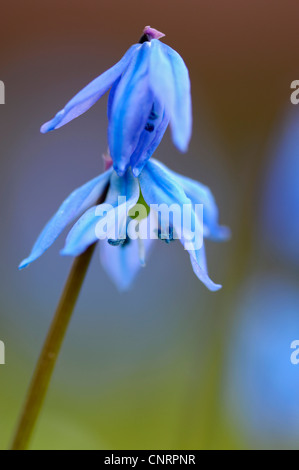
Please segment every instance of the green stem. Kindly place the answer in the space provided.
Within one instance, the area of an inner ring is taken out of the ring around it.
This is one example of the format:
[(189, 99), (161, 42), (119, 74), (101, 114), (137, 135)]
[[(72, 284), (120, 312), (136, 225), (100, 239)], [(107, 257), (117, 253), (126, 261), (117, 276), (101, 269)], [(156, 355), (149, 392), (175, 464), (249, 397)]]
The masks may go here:
[(43, 405), (55, 365), (57, 361), (62, 344), (86, 274), (95, 248), (95, 244), (87, 249), (84, 253), (75, 259), (59, 303), (51, 326), (46, 339), (29, 388), (27, 396), (13, 440), (11, 445), (10, 450), (25, 450), (28, 448), (33, 431)]

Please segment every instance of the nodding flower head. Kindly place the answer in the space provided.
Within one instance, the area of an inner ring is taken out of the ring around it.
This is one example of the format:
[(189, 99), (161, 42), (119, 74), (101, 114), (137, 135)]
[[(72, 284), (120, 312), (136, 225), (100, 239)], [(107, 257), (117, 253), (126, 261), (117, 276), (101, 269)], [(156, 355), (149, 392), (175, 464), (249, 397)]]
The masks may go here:
[(41, 132), (45, 133), (61, 127), (85, 112), (91, 107), (110, 89), (108, 104), (108, 134), (109, 146), (115, 170), (121, 177), (131, 165), (134, 176), (138, 176), (144, 166), (159, 144), (169, 123), (171, 128), (173, 141), (177, 148), (183, 152), (187, 151), (192, 129), (192, 112), (189, 73), (183, 60), (179, 54), (168, 46), (159, 40), (165, 35), (148, 25), (144, 30), (139, 43), (134, 45), (129, 49), (118, 63), (94, 80), (69, 101), (63, 109), (57, 113), (55, 117), (41, 127)]
[[(183, 218), (169, 217), (170, 212), (174, 206), (182, 214), (187, 206), (190, 210), (192, 224), (202, 235), (203, 239), (209, 238), (220, 241), (227, 239), (229, 232), (227, 228), (218, 225), (218, 209), (209, 189), (197, 182), (173, 172), (155, 159), (151, 159), (145, 166), (139, 177), (135, 178), (130, 169), (121, 177), (110, 167), (105, 172), (74, 191), (63, 203), (54, 216), (48, 223), (38, 238), (28, 258), (21, 263), (20, 269), (24, 268), (41, 256), (53, 243), (67, 226), (74, 223), (67, 237), (62, 255), (79, 256), (91, 245), (100, 240), (101, 256), (103, 267), (121, 291), (129, 288), (141, 266), (145, 266), (145, 261), (153, 240), (169, 243), (178, 239), (189, 253), (194, 273), (210, 290), (215, 291), (221, 287), (209, 278), (203, 241), (198, 245), (193, 241), (186, 243)], [(203, 218), (199, 221), (195, 208), (197, 204), (203, 206)], [(136, 226), (145, 226), (142, 236), (135, 236)], [(140, 204), (145, 209), (141, 216)], [(159, 209), (166, 206), (166, 211)]]

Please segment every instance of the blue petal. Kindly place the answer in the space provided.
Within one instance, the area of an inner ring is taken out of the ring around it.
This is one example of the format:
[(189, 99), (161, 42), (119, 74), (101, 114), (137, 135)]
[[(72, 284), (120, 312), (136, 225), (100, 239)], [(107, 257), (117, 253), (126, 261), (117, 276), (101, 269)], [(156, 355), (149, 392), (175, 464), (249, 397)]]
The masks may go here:
[(196, 257), (194, 257), (194, 253), (190, 253), (190, 258), (193, 270), (195, 274), (202, 283), (211, 291), (216, 291), (221, 290), (222, 286), (213, 282), (210, 278), (208, 274), (206, 258), (205, 249), (204, 244), (201, 249), (196, 252)]
[(183, 152), (187, 151), (192, 131), (192, 110), (190, 84), (188, 69), (180, 55), (168, 46), (156, 40), (152, 40), (152, 51), (150, 65), (150, 85), (154, 94), (165, 106), (166, 111), (169, 116), (174, 144)]
[[(140, 262), (139, 255), (139, 240), (129, 240), (129, 243), (124, 246), (112, 246), (105, 241), (100, 246), (100, 253), (102, 265), (109, 276), (121, 292), (128, 290), (131, 286), (142, 266), (145, 266)], [(144, 243), (146, 255), (148, 254), (152, 241), (151, 239), (146, 239), (142, 241)]]
[[(161, 204), (165, 204), (169, 207), (176, 203), (181, 210), (184, 205), (191, 205), (191, 201), (186, 195), (182, 187), (178, 183), (174, 176), (167, 169), (156, 160), (151, 159), (144, 168), (139, 177), (141, 191), (145, 200), (148, 205), (155, 204), (159, 205)], [(167, 231), (169, 224), (169, 218), (168, 216), (164, 219), (160, 220), (162, 231)]]
[[(121, 229), (126, 226), (126, 220), (128, 211), (138, 202), (140, 191), (138, 181), (129, 171), (124, 177), (120, 177), (114, 172), (111, 177), (110, 186), (105, 203), (99, 206), (90, 208), (78, 221), (71, 230), (67, 237), (65, 246), (61, 253), (63, 255), (77, 256), (81, 254), (92, 244), (99, 240), (99, 233), (97, 230), (98, 223), (104, 219), (107, 223), (107, 232), (116, 231), (115, 221)], [(119, 205), (119, 197), (125, 198), (125, 202)], [(108, 207), (108, 211), (100, 217), (99, 214), (102, 210), (107, 210)]]
[(190, 178), (181, 175), (170, 170), (164, 165), (162, 163), (158, 162), (161, 166), (169, 171), (178, 181), (183, 188), (187, 197), (191, 200), (193, 205), (199, 204), (203, 204), (203, 210), (204, 232), (205, 237), (209, 238), (215, 241), (224, 241), (230, 238), (231, 232), (229, 228), (218, 224), (219, 212), (214, 197), (209, 188)]
[(25, 259), (21, 264), (19, 268), (20, 269), (24, 268), (41, 256), (54, 242), (67, 225), (71, 223), (91, 206), (96, 203), (108, 184), (112, 172), (112, 168), (98, 177), (92, 180), (74, 191), (63, 203), (55, 215), (48, 223), (37, 240), (28, 258)]
[(112, 109), (115, 93), (118, 86), (120, 82), (121, 78), (121, 75), (114, 83), (109, 93), (107, 107), (107, 113), (108, 121), (110, 121), (112, 113)]
[[(157, 204), (165, 204), (169, 207), (174, 204), (178, 204), (182, 211), (184, 205), (192, 205), (191, 201), (186, 195), (183, 188), (173, 173), (169, 171), (166, 167), (155, 160), (151, 159), (144, 168), (139, 178), (141, 191), (145, 200), (148, 205)], [(214, 284), (209, 277), (207, 272), (204, 248), (203, 244), (198, 250), (190, 241), (187, 246), (184, 238), (183, 217), (181, 217), (181, 227), (174, 224), (174, 228), (177, 232), (181, 231), (181, 241), (184, 246), (189, 247), (188, 250), (194, 271), (198, 278), (211, 290), (218, 290), (221, 286)], [(169, 216), (164, 219), (160, 217), (161, 231), (167, 231), (167, 224), (169, 224)], [(199, 227), (200, 222), (197, 218), (195, 212), (191, 209), (192, 221), (192, 226)]]
[(41, 132), (45, 133), (61, 127), (85, 112), (97, 102), (100, 99), (102, 95), (106, 93), (116, 80), (118, 79), (128, 66), (130, 62), (141, 46), (139, 44), (135, 44), (130, 48), (118, 63), (98, 77), (83, 89), (67, 104), (63, 110), (59, 111), (55, 117), (50, 121), (44, 124), (41, 128)]
[(134, 176), (137, 177), (139, 176), (142, 170), (149, 159), (153, 154), (159, 145), (163, 137), (168, 125), (169, 121), (168, 116), (163, 112), (161, 119), (157, 120), (156, 126), (155, 130), (151, 133), (145, 130), (142, 133), (140, 139), (136, 148), (131, 158), (131, 166)]
[(123, 75), (115, 91), (108, 130), (108, 136), (110, 152), (114, 163), (114, 169), (120, 175), (124, 174), (130, 163), (130, 158), (138, 143), (140, 136), (146, 125), (153, 103), (153, 98), (152, 93), (149, 87), (149, 78), (148, 73), (151, 44), (146, 41), (141, 47), (138, 53), (134, 57), (125, 73)]

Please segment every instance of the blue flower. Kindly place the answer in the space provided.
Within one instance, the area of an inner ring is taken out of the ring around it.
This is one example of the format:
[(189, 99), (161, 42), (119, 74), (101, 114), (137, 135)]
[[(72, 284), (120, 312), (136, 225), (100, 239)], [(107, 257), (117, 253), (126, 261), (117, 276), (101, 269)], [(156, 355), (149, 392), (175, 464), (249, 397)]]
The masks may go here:
[[(125, 290), (131, 285), (140, 267), (145, 265), (145, 260), (152, 244), (153, 238), (164, 240), (168, 243), (176, 238), (175, 234), (180, 234), (179, 238), (189, 253), (192, 266), (195, 274), (210, 290), (215, 291), (222, 287), (213, 282), (208, 275), (204, 245), (196, 246), (193, 241), (186, 242), (181, 219), (177, 221), (176, 217), (170, 218), (160, 213), (155, 214), (155, 207), (162, 204), (169, 208), (175, 206), (183, 211), (186, 206), (190, 208), (192, 227), (197, 227), (198, 220), (194, 204), (203, 204), (203, 224), (199, 227), (204, 237), (220, 241), (229, 238), (229, 230), (218, 225), (218, 210), (213, 197), (208, 188), (195, 181), (174, 173), (155, 159), (151, 159), (145, 166), (139, 178), (134, 177), (130, 169), (121, 177), (111, 168), (73, 192), (64, 202), (46, 226), (37, 240), (28, 258), (21, 263), (20, 269), (24, 268), (41, 256), (53, 243), (68, 225), (75, 222), (67, 237), (64, 249), (60, 254), (74, 256), (82, 254), (89, 246), (101, 240), (101, 257), (104, 268), (120, 289)], [(148, 231), (145, 239), (134, 238), (129, 235), (129, 224), (133, 219), (132, 212), (142, 197), (144, 201), (144, 206), (151, 210), (140, 223), (147, 222), (151, 216), (157, 215), (158, 227), (154, 237)]]
[(185, 64), (179, 54), (158, 40), (165, 35), (152, 28), (146, 27), (139, 43), (132, 46), (118, 63), (98, 77), (77, 94), (53, 119), (42, 126), (41, 132), (45, 133), (61, 127), (88, 110), (102, 96), (111, 88), (108, 103), (108, 118), (109, 122), (108, 133), (109, 146), (115, 170), (121, 177), (131, 165), (134, 176), (138, 176), (147, 161), (152, 155), (159, 144), (169, 123), (171, 127), (173, 141), (177, 148), (183, 152), (187, 150), (191, 135), (192, 127), (192, 116), (189, 74)]
[(236, 306), (234, 327), (231, 334), (227, 339), (229, 350), (227, 356), (227, 368), (225, 372), (225, 394), (221, 393), (223, 406), (227, 402), (226, 416), (234, 416), (233, 424), (235, 433), (239, 433), (248, 439), (245, 447), (265, 449), (289, 448), (298, 447), (299, 431), (299, 403), (298, 396), (299, 382), (298, 365), (294, 365), (291, 361), (291, 356), (294, 351), (291, 347), (293, 341), (298, 339), (299, 323), (298, 309), (299, 301), (298, 281), (282, 271), (255, 271), (252, 276), (247, 279), (241, 290)]

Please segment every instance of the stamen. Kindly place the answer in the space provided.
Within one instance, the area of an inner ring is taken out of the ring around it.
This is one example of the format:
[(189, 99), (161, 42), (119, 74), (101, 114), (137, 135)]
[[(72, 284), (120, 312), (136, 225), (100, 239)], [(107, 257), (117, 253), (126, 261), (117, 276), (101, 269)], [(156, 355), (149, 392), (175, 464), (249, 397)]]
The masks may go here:
[(108, 243), (112, 246), (122, 246), (126, 243), (126, 239), (108, 239)]
[(155, 128), (155, 126), (153, 124), (149, 123), (147, 123), (145, 127), (145, 130), (149, 132), (153, 132)]

